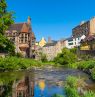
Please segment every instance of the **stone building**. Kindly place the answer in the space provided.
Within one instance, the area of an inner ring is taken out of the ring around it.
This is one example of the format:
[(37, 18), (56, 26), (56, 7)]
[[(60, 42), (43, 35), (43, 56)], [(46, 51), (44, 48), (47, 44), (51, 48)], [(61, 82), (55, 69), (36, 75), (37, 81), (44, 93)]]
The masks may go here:
[(84, 35), (86, 36), (95, 34), (95, 17), (92, 18), (92, 19), (86, 22), (81, 22), (80, 25), (79, 25), (74, 28), (73, 28), (72, 32), (72, 36), (76, 38), (79, 38)]
[(72, 30), (72, 34), (75, 39), (78, 38), (80, 39), (79, 45), (80, 43), (79, 47), (80, 45), (80, 54), (84, 54), (88, 55), (86, 54), (93, 55), (95, 56), (95, 17), (92, 18), (92, 19), (86, 22), (81, 22), (81, 24), (76, 27)]
[(48, 42), (43, 48), (43, 53), (47, 55), (46, 56), (49, 61), (54, 59), (57, 55), (59, 52), (60, 54), (63, 47), (63, 43), (65, 42), (60, 41), (56, 41), (50, 40), (52, 41), (48, 40)]
[(14, 81), (12, 88), (12, 97), (34, 97), (34, 86), (35, 82), (34, 84), (34, 78), (33, 80), (30, 76), (26, 76), (20, 80)]
[(90, 20), (85, 22), (83, 21), (80, 23), (81, 24), (72, 29), (72, 37), (68, 38), (67, 38), (65, 42), (66, 42), (66, 47), (69, 48), (79, 47), (81, 44), (80, 45), (81, 40), (82, 40), (86, 37), (90, 35), (94, 35), (95, 33), (95, 17), (94, 17)]
[(15, 51), (16, 53), (20, 53), (24, 56), (22, 57), (32, 57), (35, 50), (35, 43), (36, 39), (34, 33), (32, 32), (31, 23), (31, 19), (29, 16), (27, 22), (21, 23), (12, 24), (5, 33), (6, 37), (8, 37), (15, 45)]

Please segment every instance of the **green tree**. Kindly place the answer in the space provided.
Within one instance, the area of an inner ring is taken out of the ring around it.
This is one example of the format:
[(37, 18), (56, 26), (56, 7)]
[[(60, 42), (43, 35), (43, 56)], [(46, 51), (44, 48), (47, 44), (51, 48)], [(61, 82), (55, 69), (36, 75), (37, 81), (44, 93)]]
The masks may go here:
[(57, 64), (58, 63), (62, 65), (74, 63), (77, 59), (77, 58), (76, 54), (75, 54), (68, 49), (67, 48), (63, 48), (62, 53), (58, 54), (57, 57), (56, 56), (54, 60)]
[(0, 0), (0, 33), (3, 34), (4, 34), (4, 33), (13, 22), (14, 24), (13, 15), (12, 17), (13, 12), (8, 12), (7, 9), (7, 5), (6, 0)]
[(7, 30), (10, 25), (14, 23), (13, 16), (12, 17), (13, 12), (8, 12), (7, 9), (7, 5), (6, 0), (0, 0), (0, 52), (6, 52), (13, 55), (14, 53), (14, 48), (15, 50), (13, 43), (9, 40), (8, 39), (8, 38), (4, 36), (5, 31)]
[(77, 48), (76, 47), (71, 49), (70, 48), (70, 52), (73, 52), (71, 53), (77, 54)]

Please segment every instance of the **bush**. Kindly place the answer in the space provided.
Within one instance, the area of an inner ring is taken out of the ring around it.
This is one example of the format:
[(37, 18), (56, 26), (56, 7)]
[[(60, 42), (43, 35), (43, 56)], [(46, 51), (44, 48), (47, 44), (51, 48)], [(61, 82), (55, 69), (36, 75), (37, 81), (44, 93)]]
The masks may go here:
[[(8, 70), (14, 70), (25, 69), (30, 68), (35, 66), (40, 67), (42, 63), (38, 61), (31, 59), (20, 58), (14, 57), (7, 57), (5, 58), (0, 58), (0, 70), (5, 71), (6, 70), (10, 71)], [(44, 64), (43, 63), (43, 65), (44, 65)]]
[(76, 88), (77, 87), (78, 81), (79, 79), (73, 76), (68, 76), (66, 80), (66, 84), (70, 86), (68, 87)]
[(58, 54), (57, 57), (54, 58), (54, 62), (57, 63), (58, 63), (62, 65), (72, 64), (72, 63), (76, 62), (77, 58), (77, 56), (72, 52), (68, 49), (66, 48), (65, 47), (62, 51), (62, 53)]

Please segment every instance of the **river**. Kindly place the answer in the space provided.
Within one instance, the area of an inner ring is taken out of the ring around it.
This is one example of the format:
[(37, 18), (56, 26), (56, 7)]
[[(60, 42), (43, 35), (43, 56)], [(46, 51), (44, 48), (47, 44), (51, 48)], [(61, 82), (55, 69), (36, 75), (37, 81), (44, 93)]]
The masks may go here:
[(90, 80), (88, 75), (83, 72), (79, 70), (69, 69), (44, 69), (40, 70), (42, 69), (39, 69), (35, 70), (24, 71), (14, 72), (8, 72), (0, 73), (0, 97), (51, 97), (55, 94), (65, 95), (63, 96), (66, 97), (64, 88), (66, 77), (67, 79), (67, 76), (71, 75), (79, 77), (84, 79), (86, 83), (90, 86), (90, 90), (91, 88), (94, 92), (95, 91), (94, 86), (95, 88), (95, 84)]

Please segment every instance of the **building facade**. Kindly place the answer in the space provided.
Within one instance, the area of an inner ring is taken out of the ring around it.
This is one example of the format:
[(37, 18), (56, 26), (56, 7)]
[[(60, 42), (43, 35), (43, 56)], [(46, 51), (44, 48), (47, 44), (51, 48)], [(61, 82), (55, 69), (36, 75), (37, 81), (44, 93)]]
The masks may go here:
[(73, 37), (70, 37), (64, 40), (64, 45), (63, 46), (69, 49), (71, 49), (75, 47), (79, 47), (80, 45), (81, 40), (85, 38), (85, 35), (82, 36), (77, 38)]
[(81, 22), (80, 25), (79, 25), (72, 29), (72, 36), (76, 38), (79, 38), (83, 36), (83, 35), (87, 36), (90, 35), (94, 35), (95, 33), (95, 17), (92, 18), (92, 19), (86, 22)]
[(8, 37), (8, 39), (10, 39), (15, 45), (15, 51), (16, 53), (20, 53), (24, 56), (22, 57), (32, 57), (35, 50), (35, 43), (36, 39), (34, 33), (32, 31), (31, 24), (31, 20), (29, 16), (27, 22), (23, 23), (12, 24), (5, 33), (6, 37)]
[(60, 54), (63, 47), (63, 42), (61, 41), (50, 41), (52, 42), (48, 42), (43, 48), (43, 53), (47, 55), (46, 56), (49, 61), (54, 59), (57, 55), (59, 52)]
[(43, 47), (46, 43), (46, 41), (44, 37), (41, 37), (43, 38), (39, 41), (38, 45), (41, 47)]
[(95, 17), (92, 18), (92, 19), (86, 22), (83, 21), (80, 23), (81, 24), (72, 29), (72, 37), (68, 38), (67, 38), (65, 42), (66, 42), (66, 47), (70, 49), (71, 48), (78, 47), (82, 44), (80, 44), (81, 40), (86, 39), (84, 38), (90, 35), (94, 35), (95, 33)]
[(80, 39), (79, 38), (75, 38), (71, 37), (69, 39), (68, 37), (65, 41), (65, 47), (69, 49), (73, 48), (80, 45), (79, 41), (80, 43)]

